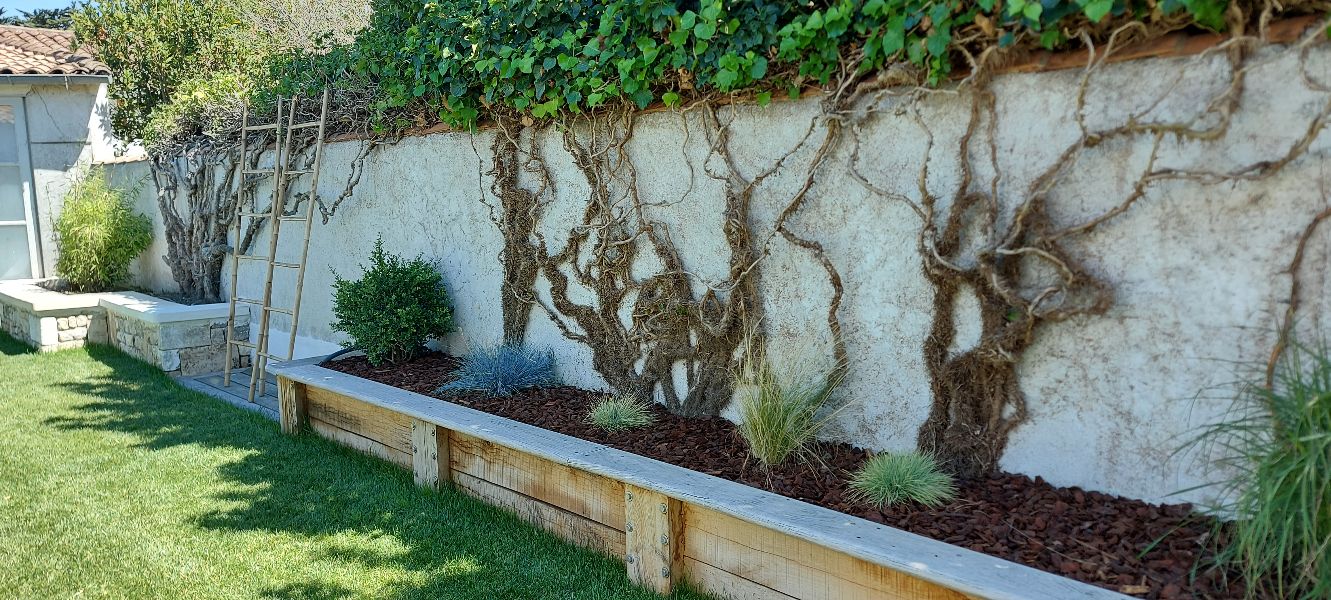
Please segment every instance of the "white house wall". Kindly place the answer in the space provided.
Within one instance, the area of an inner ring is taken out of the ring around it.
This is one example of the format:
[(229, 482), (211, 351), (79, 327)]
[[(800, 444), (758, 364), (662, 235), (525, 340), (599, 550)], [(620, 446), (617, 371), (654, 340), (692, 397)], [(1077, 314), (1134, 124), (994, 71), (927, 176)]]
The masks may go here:
[[(1205, 492), (1168, 496), (1206, 480), (1208, 466), (1173, 454), (1197, 426), (1217, 418), (1226, 405), (1220, 385), (1235, 378), (1235, 364), (1265, 361), (1287, 297), (1294, 244), (1312, 216), (1327, 206), (1326, 135), (1321, 135), (1309, 153), (1266, 180), (1208, 185), (1186, 182), (1156, 184), (1131, 210), (1069, 246), (1071, 251), (1114, 288), (1114, 304), (1107, 314), (1047, 325), (1021, 361), (1018, 373), (1032, 413), (1012, 436), (1001, 467), (1052, 481), (1152, 500), (1205, 499)], [(333, 272), (355, 278), (377, 235), (391, 251), (436, 261), (453, 297), (460, 331), (446, 341), (454, 351), (500, 339), (501, 236), (490, 218), (490, 148), (494, 131), (409, 137), (371, 157), (357, 192), (327, 225), (315, 224), (299, 332), (312, 340), (339, 341), (330, 325)], [(801, 235), (821, 241), (844, 281), (846, 294), (840, 314), (851, 356), (846, 408), (828, 435), (876, 449), (912, 449), (932, 400), (921, 348), (933, 317), (933, 290), (922, 273), (916, 242), (920, 221), (906, 204), (867, 193), (848, 172), (849, 147), (842, 146), (819, 173), (808, 201), (789, 226)], [(636, 164), (639, 187), (653, 217), (664, 221), (697, 285), (722, 280), (728, 252), (720, 232), (721, 186), (703, 173), (708, 144), (697, 115), (661, 112), (641, 116), (627, 149)], [(1229, 134), (1220, 143), (1165, 143), (1159, 166), (1224, 169), (1281, 155), (1304, 131), (1326, 97), (1302, 89), (1296, 60), (1270, 49), (1260, 53)], [(1003, 76), (997, 79), (999, 192), (1008, 209), (1078, 132), (1072, 118), (1079, 70)], [(1227, 81), (1228, 65), (1215, 59), (1160, 59), (1110, 65), (1097, 75), (1087, 97), (1088, 127), (1107, 127), (1159, 101), (1147, 114), (1159, 119), (1192, 115)], [(831, 354), (825, 316), (832, 289), (816, 258), (776, 236), (762, 265), (761, 293), (772, 352), (779, 361), (823, 360)], [(1149, 140), (1105, 145), (1078, 162), (1050, 195), (1054, 221), (1069, 224), (1105, 210), (1121, 199), (1142, 166)], [(859, 170), (876, 186), (913, 197), (926, 143), (918, 124), (888, 99), (880, 115), (860, 132)], [(820, 104), (816, 98), (740, 109), (731, 130), (733, 155), (750, 177), (795, 145)], [(970, 110), (970, 98), (943, 92), (923, 102), (921, 114), (935, 136), (928, 186), (934, 194), (949, 199), (958, 179), (955, 148)], [(566, 155), (557, 134), (544, 129), (537, 138), (554, 178), (555, 194), (540, 228), (554, 251), (563, 243), (586, 202), (587, 184)], [(1331, 226), (1314, 238), (1303, 265), (1304, 299), (1300, 324), (1309, 332), (1325, 324), (1331, 292)], [(813, 147), (806, 147), (760, 187), (754, 208), (753, 236), (763, 244), (777, 214), (798, 188)], [(538, 307), (528, 330), (528, 343), (555, 349), (566, 382), (601, 388), (587, 349), (564, 338)], [(358, 142), (341, 142), (327, 148), (320, 192), (327, 199), (340, 193)], [(977, 302), (970, 296), (957, 305), (958, 352), (974, 344), (979, 332)], [(257, 265), (241, 272), (241, 294), (255, 296), (263, 278)], [(1326, 73), (1331, 52), (1314, 50), (1309, 72)], [(139, 266), (144, 282), (161, 283), (161, 262)], [(275, 305), (290, 305), (292, 286), (278, 282)], [(976, 180), (989, 181), (984, 160)], [(537, 290), (548, 298), (548, 284), (540, 279)]]

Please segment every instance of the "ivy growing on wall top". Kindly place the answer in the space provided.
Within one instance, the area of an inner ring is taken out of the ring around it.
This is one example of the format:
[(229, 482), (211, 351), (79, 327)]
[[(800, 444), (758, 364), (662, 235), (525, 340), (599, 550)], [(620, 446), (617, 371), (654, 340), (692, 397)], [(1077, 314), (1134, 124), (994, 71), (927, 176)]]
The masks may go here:
[(434, 118), (454, 126), (469, 126), (489, 110), (512, 110), (538, 118), (586, 111), (623, 99), (643, 108), (656, 101), (675, 106), (694, 96), (744, 91), (763, 104), (775, 94), (797, 94), (803, 86), (828, 84), (898, 65), (911, 67), (921, 82), (935, 85), (985, 47), (1059, 47), (1107, 36), (1113, 29), (1133, 20), (1147, 25), (1135, 33), (1144, 37), (1187, 27), (1222, 30), (1229, 20), (1249, 20), (1260, 5), (1219, 0), (1166, 0), (1148, 3), (1119, 0), (848, 0), (801, 2), (775, 0), (697, 1), (651, 0), (560, 0), (437, 1), (377, 0), (370, 26), (350, 45), (325, 54), (305, 52), (292, 58), (281, 88), (288, 92), (350, 74), (376, 81), (381, 91), (371, 108), (383, 128), (394, 129)]

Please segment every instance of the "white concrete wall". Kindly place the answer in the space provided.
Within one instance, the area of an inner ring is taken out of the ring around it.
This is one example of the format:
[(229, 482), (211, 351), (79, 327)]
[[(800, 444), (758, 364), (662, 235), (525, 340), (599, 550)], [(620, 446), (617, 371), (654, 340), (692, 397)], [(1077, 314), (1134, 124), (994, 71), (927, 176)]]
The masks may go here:
[(53, 276), (57, 253), (52, 225), (61, 213), (64, 197), (72, 184), (76, 173), (97, 161), (111, 160), (116, 154), (115, 142), (110, 133), (109, 110), (106, 84), (65, 83), (58, 77), (52, 77), (52, 83), (31, 85), (23, 95), (25, 109), (43, 267), (47, 276)]
[[(1234, 379), (1234, 363), (1265, 360), (1277, 317), (1284, 310), (1295, 241), (1312, 216), (1327, 206), (1326, 135), (1321, 135), (1308, 154), (1265, 181), (1212, 184), (1157, 183), (1133, 209), (1069, 247), (1114, 288), (1115, 304), (1108, 314), (1047, 325), (1018, 368), (1032, 417), (1014, 433), (1001, 467), (1052, 481), (1153, 500), (1203, 499), (1205, 492), (1166, 497), (1206, 479), (1208, 466), (1171, 455), (1197, 426), (1218, 416), (1226, 402), (1195, 399)], [(340, 340), (330, 329), (333, 271), (353, 278), (379, 234), (390, 250), (436, 261), (455, 300), (459, 331), (447, 341), (454, 351), (501, 337), (499, 251), (503, 243), (483, 201), (495, 204), (486, 176), (493, 132), (408, 138), (374, 156), (355, 195), (328, 225), (315, 225), (299, 333), (310, 340)], [(876, 449), (911, 449), (931, 401), (921, 350), (933, 314), (933, 290), (923, 276), (916, 244), (920, 221), (903, 203), (869, 194), (848, 175), (849, 148), (841, 147), (819, 174), (806, 207), (792, 220), (791, 229), (822, 241), (845, 282), (846, 298), (840, 313), (853, 361), (844, 394), (851, 403), (828, 434)], [(688, 270), (707, 282), (721, 281), (726, 253), (720, 231), (721, 186), (703, 174), (708, 142), (696, 117), (664, 112), (641, 116), (629, 147), (644, 200), (668, 203), (650, 212), (668, 224)], [(1165, 143), (1159, 166), (1222, 169), (1278, 156), (1301, 135), (1326, 97), (1303, 89), (1295, 60), (1274, 50), (1259, 53), (1230, 133), (1217, 143)], [(1003, 76), (997, 80), (1000, 195), (1008, 207), (1077, 135), (1072, 116), (1079, 71)], [(1228, 66), (1217, 58), (1154, 60), (1108, 66), (1094, 81), (1086, 112), (1091, 128), (1110, 127), (1137, 110), (1159, 120), (1195, 114), (1227, 80)], [(831, 289), (813, 256), (776, 238), (762, 267), (762, 291), (773, 352), (779, 360), (796, 361), (830, 354), (824, 317)], [(1072, 223), (1113, 206), (1143, 164), (1146, 140), (1131, 144), (1108, 144), (1087, 154), (1052, 191), (1049, 203), (1056, 223)], [(926, 143), (915, 120), (886, 101), (883, 112), (861, 132), (860, 170), (879, 187), (913, 197)], [(793, 146), (819, 108), (817, 99), (738, 110), (733, 154), (750, 177)], [(923, 102), (920, 113), (935, 135), (929, 189), (949, 199), (958, 178), (955, 148), (971, 105), (966, 97), (941, 93)], [(553, 171), (556, 190), (541, 230), (556, 249), (580, 216), (588, 189), (554, 133), (545, 130), (538, 141)], [(1331, 317), (1325, 298), (1331, 297), (1331, 227), (1325, 227), (1311, 243), (1304, 266), (1303, 326), (1310, 331)], [(564, 339), (538, 308), (528, 331), (530, 344), (555, 348), (569, 383), (600, 388), (587, 349)], [(763, 184), (756, 195), (753, 231), (764, 240), (777, 214), (800, 184), (811, 146)], [(329, 145), (319, 192), (326, 198), (340, 193), (356, 142)], [(975, 343), (979, 331), (973, 297), (957, 310), (958, 352)], [(262, 276), (257, 268), (242, 272), (242, 294), (256, 294)], [(1308, 72), (1327, 74), (1331, 51), (1314, 50)], [(144, 281), (161, 281), (161, 261), (140, 266)], [(289, 305), (291, 285), (278, 281), (276, 304)], [(987, 166), (976, 175), (988, 182)]]

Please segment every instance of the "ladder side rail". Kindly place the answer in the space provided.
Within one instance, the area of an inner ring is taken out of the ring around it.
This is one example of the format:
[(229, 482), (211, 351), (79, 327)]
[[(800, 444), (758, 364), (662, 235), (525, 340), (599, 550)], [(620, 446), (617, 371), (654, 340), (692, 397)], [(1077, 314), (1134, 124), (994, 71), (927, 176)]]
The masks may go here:
[(326, 117), (330, 98), (329, 88), (325, 87), (322, 100), (319, 124), (315, 144), (315, 153), (305, 217), (304, 239), (296, 275), (296, 286), (292, 308), (290, 338), (287, 355), (287, 361), (294, 356), (303, 287), (303, 279), (308, 259), (309, 242), (311, 238), (314, 208), (317, 203), (317, 190), (324, 143)]
[(240, 184), (237, 190), (236, 213), (233, 218), (235, 222), (234, 227), (235, 243), (232, 254), (232, 263), (231, 286), (229, 296), (229, 313), (227, 322), (223, 382), (225, 388), (230, 386), (232, 367), (232, 350), (235, 339), (236, 302), (238, 274), (240, 264), (242, 220), (240, 215), (245, 210), (242, 196), (245, 186), (245, 176), (243, 172), (247, 149), (248, 103), (242, 105), (242, 126), (240, 132), (240, 144), (239, 159), (242, 172), (240, 176)]
[[(268, 261), (260, 314), (260, 326), (257, 349), (251, 370), (251, 382), (248, 397), (249, 402), (254, 403), (257, 389), (258, 396), (262, 396), (266, 388), (264, 377), (268, 344), (268, 331), (270, 316), (268, 308), (271, 304), (272, 281), (274, 273), (273, 262), (276, 256), (280, 231), (281, 220), (276, 217), (284, 213), (286, 160), (290, 141), (289, 129), (285, 132), (278, 126), (274, 164), (272, 215), (270, 227)], [(299, 100), (298, 96), (292, 98), (288, 105), (288, 127), (294, 119), (295, 110)], [(282, 101), (279, 96), (276, 123), (280, 125), (282, 117)]]

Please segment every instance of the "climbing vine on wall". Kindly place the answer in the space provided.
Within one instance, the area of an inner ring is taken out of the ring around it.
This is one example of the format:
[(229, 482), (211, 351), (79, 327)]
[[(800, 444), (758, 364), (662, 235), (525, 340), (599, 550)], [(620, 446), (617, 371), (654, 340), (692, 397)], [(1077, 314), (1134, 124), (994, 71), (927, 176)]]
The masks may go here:
[[(847, 357), (838, 314), (842, 293), (841, 276), (818, 239), (824, 232), (796, 232), (798, 211), (829, 189), (818, 182), (828, 168), (843, 168), (871, 194), (909, 206), (921, 221), (917, 246), (935, 295), (932, 326), (921, 348), (930, 377), (933, 405), (917, 436), (919, 447), (936, 455), (956, 473), (973, 477), (996, 470), (1010, 436), (1029, 416), (1018, 373), (1023, 354), (1050, 324), (1106, 312), (1113, 304), (1113, 285), (1084, 264), (1083, 243), (1092, 232), (1131, 210), (1162, 182), (1209, 184), (1266, 178), (1307, 152), (1331, 113), (1331, 98), (1286, 153), (1223, 171), (1192, 171), (1158, 166), (1157, 157), (1166, 139), (1221, 144), (1233, 116), (1242, 107), (1250, 54), (1263, 43), (1258, 37), (1236, 35), (1192, 62), (1222, 55), (1229, 60), (1230, 80), (1191, 117), (1158, 121), (1148, 108), (1116, 125), (1095, 129), (1086, 122), (1086, 98), (1097, 72), (1127, 39), (1112, 34), (1107, 45), (1095, 48), (1080, 81), (1075, 115), (1078, 134), (1023, 192), (1000, 192), (1001, 171), (997, 147), (998, 108), (989, 85), (993, 67), (1004, 59), (998, 47), (976, 57), (976, 69), (954, 91), (902, 86), (890, 77), (860, 77), (835, 86), (797, 144), (756, 177), (745, 181), (729, 156), (730, 123), (715, 115), (750, 109), (698, 104), (688, 109), (708, 114), (709, 163), (728, 166), (718, 177), (727, 181), (724, 234), (732, 249), (727, 295), (692, 296), (688, 272), (662, 223), (650, 217), (637, 194), (634, 167), (623, 147), (632, 136), (634, 116), (623, 112), (567, 119), (554, 126), (592, 191), (580, 224), (571, 229), (567, 246), (551, 249), (540, 234), (541, 199), (553, 185), (534, 140), (534, 127), (519, 135), (515, 119), (496, 140), (496, 197), (504, 198), (520, 180), (512, 170), (523, 163), (540, 183), (499, 221), (506, 234), (505, 267), (522, 273), (506, 290), (513, 300), (539, 306), (567, 337), (591, 347), (595, 367), (615, 389), (645, 393), (665, 391), (672, 409), (687, 414), (716, 414), (729, 399), (728, 375), (733, 372), (735, 342), (756, 322), (761, 261), (777, 238), (805, 251), (826, 270), (830, 296), (827, 323), (838, 359)], [(1144, 142), (1150, 151), (1123, 197), (1107, 203), (1107, 209), (1074, 222), (1062, 222), (1051, 209), (1073, 164), (1093, 160), (1095, 149), (1114, 142)], [(861, 131), (883, 118), (910, 119), (928, 144), (919, 160), (918, 185), (911, 193), (887, 190), (862, 173)], [(956, 147), (940, 146), (919, 107), (936, 93), (966, 97), (972, 109)], [(751, 196), (767, 176), (779, 170), (803, 174), (772, 223), (756, 224), (750, 211)], [(973, 346), (956, 351), (958, 303), (968, 294), (977, 300), (981, 330)], [(953, 156), (960, 178), (943, 194), (929, 169)], [(673, 390), (669, 370), (676, 364), (693, 365), (690, 390)], [(710, 315), (740, 315), (726, 335), (708, 338)], [(659, 266), (651, 277), (634, 279), (632, 267), (645, 250)], [(527, 313), (506, 312), (506, 331), (525, 329)], [(572, 285), (592, 291), (593, 305), (573, 302)], [(550, 283), (550, 302), (542, 302), (533, 283), (542, 276)], [(1319, 33), (1314, 30), (1290, 51), (1302, 53)], [(1321, 84), (1311, 77), (1304, 85), (1322, 91)]]

